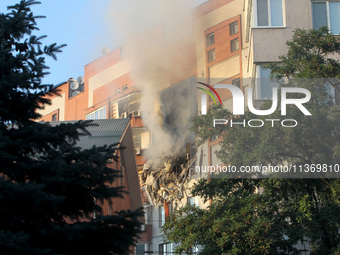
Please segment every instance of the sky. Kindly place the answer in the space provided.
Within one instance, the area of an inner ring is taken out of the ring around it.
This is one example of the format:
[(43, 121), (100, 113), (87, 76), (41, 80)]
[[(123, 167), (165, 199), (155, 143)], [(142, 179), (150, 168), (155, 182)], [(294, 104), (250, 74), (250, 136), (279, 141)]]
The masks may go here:
[[(102, 56), (102, 49), (106, 47), (112, 50), (122, 45), (123, 41), (122, 37), (110, 20), (109, 6), (116, 2), (121, 4), (125, 2), (144, 1), (142, 0), (39, 0), (42, 4), (32, 6), (32, 10), (35, 15), (43, 15), (47, 18), (37, 20), (37, 24), (40, 30), (33, 33), (36, 35), (47, 35), (43, 42), (45, 45), (54, 43), (61, 44), (67, 44), (62, 53), (58, 53), (56, 61), (49, 57), (46, 57), (46, 63), (50, 68), (49, 70), (50, 74), (43, 79), (43, 83), (55, 85), (68, 80), (71, 77), (76, 78), (84, 75), (84, 66)], [(7, 13), (7, 6), (19, 2), (19, 0), (0, 0), (0, 13)], [(193, 0), (199, 4), (207, 0)], [(162, 1), (171, 1), (169, 0), (159, 0)]]
[[(34, 5), (31, 9), (35, 15), (43, 15), (47, 18), (36, 20), (40, 31), (33, 32), (38, 35), (47, 35), (47, 38), (42, 41), (46, 44), (56, 43), (59, 44), (68, 44), (63, 48), (63, 52), (57, 55), (57, 62), (50, 57), (46, 57), (46, 62), (50, 69), (50, 75), (46, 76), (42, 82), (52, 84), (58, 84), (72, 77), (76, 78), (84, 75), (84, 66), (88, 64), (102, 55), (101, 51), (105, 47), (112, 49), (118, 47), (121, 43), (119, 36), (113, 37), (111, 32), (113, 28), (108, 28), (109, 24), (106, 18), (106, 10), (110, 0), (42, 0), (40, 5)], [(0, 0), (0, 11), (7, 14), (7, 6), (19, 2), (15, 0)]]

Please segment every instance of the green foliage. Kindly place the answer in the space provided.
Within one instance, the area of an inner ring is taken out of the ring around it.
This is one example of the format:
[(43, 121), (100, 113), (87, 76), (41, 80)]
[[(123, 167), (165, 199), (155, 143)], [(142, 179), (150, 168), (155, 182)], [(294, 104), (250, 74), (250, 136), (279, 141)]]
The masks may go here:
[[(50, 104), (49, 100), (42, 96), (49, 94), (56, 94), (51, 85), (42, 85), (41, 80), (46, 73), (44, 56), (48, 55), (54, 58), (64, 45), (59, 46), (55, 44), (43, 46), (41, 41), (45, 36), (38, 37), (30, 33), (37, 29), (35, 18), (30, 9), (37, 1), (27, 0), (8, 8), (11, 12), (7, 14), (0, 14), (0, 178), (0, 254), (125, 254), (136, 241), (141, 226), (138, 219), (142, 214), (140, 210), (117, 212), (113, 215), (103, 216), (100, 204), (105, 200), (110, 200), (115, 197), (122, 197), (123, 192), (122, 187), (111, 187), (112, 182), (119, 176), (119, 172), (106, 166), (108, 161), (118, 159), (114, 156), (116, 145), (106, 146), (84, 150), (75, 146), (81, 134), (88, 134), (86, 128), (92, 124), (88, 121), (79, 121), (73, 124), (62, 124), (55, 127), (33, 121), (38, 118), (37, 109), (43, 108), (45, 104)], [(96, 212), (96, 219), (92, 216)]]
[[(311, 254), (339, 254), (340, 238), (340, 206), (339, 202), (340, 186), (340, 179), (301, 179), (297, 178), (285, 179), (243, 179), (219, 178), (221, 179), (201, 180), (196, 184), (192, 193), (212, 202), (207, 209), (195, 209), (194, 213), (182, 214), (175, 212), (165, 227), (165, 235), (169, 240), (182, 243), (177, 249), (188, 251), (190, 247), (200, 245), (204, 246), (203, 255), (213, 248), (216, 254), (299, 254), (306, 248), (301, 243), (309, 245)], [(296, 106), (288, 106), (285, 119), (296, 119), (299, 125), (294, 128), (284, 128), (277, 122), (273, 128), (269, 122), (260, 128), (220, 125), (215, 128), (212, 127), (213, 119), (230, 119), (231, 115), (226, 109), (211, 107), (206, 115), (195, 117), (193, 129), (198, 137), (198, 146), (213, 136), (222, 136), (221, 149), (218, 154), (223, 163), (238, 167), (243, 166), (294, 164), (325, 164), (330, 165), (339, 164), (340, 118), (340, 109), (329, 95), (329, 85), (338, 91), (340, 72), (340, 62), (330, 57), (340, 53), (340, 43), (339, 38), (329, 33), (327, 29), (323, 28), (317, 31), (296, 30), (291, 41), (287, 42), (289, 52), (280, 58), (282, 63), (269, 65), (272, 77), (280, 80), (282, 87), (303, 87), (311, 92), (312, 98), (305, 106), (313, 116), (305, 116)], [(256, 116), (247, 111), (241, 119), (283, 119), (278, 109), (276, 112), (268, 116)], [(268, 101), (263, 105), (263, 109), (269, 109), (272, 102)]]

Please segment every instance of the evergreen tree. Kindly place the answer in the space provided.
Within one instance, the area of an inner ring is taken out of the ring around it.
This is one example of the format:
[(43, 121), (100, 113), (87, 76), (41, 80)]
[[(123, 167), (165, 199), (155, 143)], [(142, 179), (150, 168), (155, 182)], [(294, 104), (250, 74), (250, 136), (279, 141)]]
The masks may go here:
[[(194, 120), (193, 128), (200, 144), (217, 135), (223, 138), (218, 156), (224, 162), (240, 169), (240, 166), (278, 165), (287, 164), (314, 167), (314, 173), (309, 172), (308, 179), (301, 175), (291, 175), (289, 179), (279, 178), (217, 178), (200, 180), (191, 193), (212, 201), (207, 209), (189, 207), (174, 213), (165, 225), (165, 234), (168, 240), (181, 243), (177, 251), (190, 251), (191, 247), (199, 245), (204, 246), (203, 253), (208, 253), (212, 248), (216, 253), (233, 254), (299, 254), (308, 248), (312, 254), (325, 255), (340, 253), (340, 182), (338, 178), (321, 178), (321, 174), (316, 171), (317, 164), (324, 164), (328, 167), (339, 165), (340, 153), (339, 149), (340, 133), (339, 107), (329, 93), (330, 86), (339, 91), (340, 63), (334, 56), (340, 54), (340, 39), (330, 33), (325, 27), (319, 30), (296, 30), (291, 41), (287, 42), (288, 53), (281, 57), (281, 63), (269, 65), (273, 78), (281, 79), (281, 87), (300, 87), (308, 89), (312, 95), (311, 101), (303, 105), (313, 114), (307, 117), (294, 105), (288, 107), (285, 119), (295, 119), (299, 124), (293, 128), (284, 128), (279, 124), (273, 127), (268, 123), (260, 128), (220, 126), (212, 127), (213, 119), (224, 119), (235, 118), (226, 110), (219, 107), (211, 107), (207, 115), (197, 116)], [(268, 116), (257, 116), (248, 111), (241, 119), (283, 119), (279, 110)], [(270, 101), (264, 104), (264, 109), (269, 109), (272, 103)]]
[[(141, 210), (117, 212), (113, 215), (103, 216), (100, 202), (115, 197), (122, 197), (123, 187), (114, 187), (110, 185), (119, 175), (117, 171), (107, 167), (108, 160), (118, 160), (114, 155), (115, 145), (99, 147), (83, 150), (75, 145), (81, 135), (88, 135), (86, 128), (92, 123), (88, 121), (79, 121), (74, 124), (63, 124), (54, 127), (34, 121), (41, 116), (36, 112), (51, 102), (43, 95), (59, 93), (49, 85), (42, 85), (42, 79), (46, 74), (45, 55), (55, 58), (65, 45), (55, 45), (43, 46), (42, 40), (45, 36), (36, 36), (32, 34), (37, 28), (36, 19), (42, 17), (32, 15), (31, 6), (40, 2), (29, 0), (23, 0), (8, 8), (9, 14), (0, 13), (0, 180), (0, 254), (125, 254), (136, 241), (141, 226), (138, 219), (142, 214)], [(94, 220), (93, 213), (97, 215)]]

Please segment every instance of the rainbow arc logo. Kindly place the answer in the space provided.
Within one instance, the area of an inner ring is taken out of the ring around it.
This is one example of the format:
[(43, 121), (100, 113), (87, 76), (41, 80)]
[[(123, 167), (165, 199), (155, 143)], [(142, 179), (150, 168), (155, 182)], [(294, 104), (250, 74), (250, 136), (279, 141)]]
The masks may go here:
[[(214, 93), (217, 97), (219, 101), (221, 106), (222, 106), (222, 102), (220, 97), (216, 90), (211, 86), (207, 84), (201, 82), (197, 82), (197, 83), (207, 87), (208, 88), (212, 91), (214, 92)], [(203, 88), (199, 87), (197, 87), (197, 88), (202, 90), (206, 92), (212, 99), (214, 102), (216, 106), (217, 104), (217, 103), (214, 96), (213, 96), (211, 92)]]

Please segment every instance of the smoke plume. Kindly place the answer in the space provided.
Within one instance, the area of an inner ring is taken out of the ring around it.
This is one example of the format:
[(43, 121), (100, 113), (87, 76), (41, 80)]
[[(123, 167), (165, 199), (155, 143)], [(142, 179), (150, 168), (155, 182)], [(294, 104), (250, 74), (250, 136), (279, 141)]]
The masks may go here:
[(194, 6), (182, 0), (163, 1), (155, 0), (145, 0), (141, 1), (127, 1), (123, 3), (114, 0), (109, 9), (111, 23), (124, 39), (123, 56), (129, 62), (130, 72), (136, 86), (142, 91), (141, 112), (144, 123), (152, 134), (152, 145), (149, 149), (149, 157), (158, 157), (164, 154), (179, 154), (183, 149), (189, 133), (188, 128), (190, 124), (190, 106), (188, 102), (190, 94), (190, 76), (193, 76), (195, 68), (195, 49), (193, 45), (192, 19), (191, 11)]

